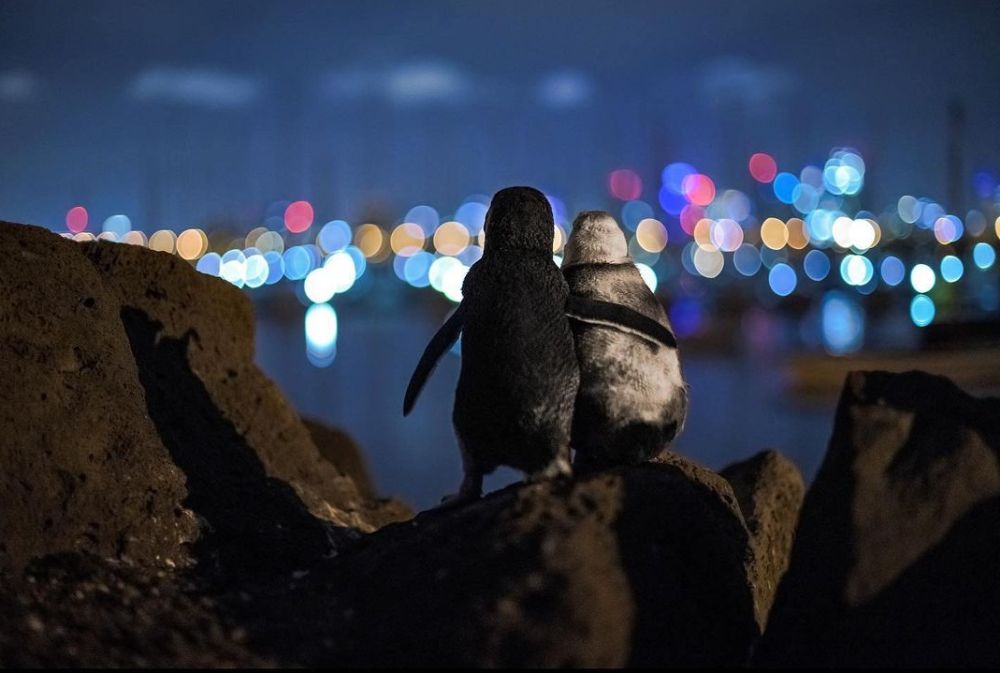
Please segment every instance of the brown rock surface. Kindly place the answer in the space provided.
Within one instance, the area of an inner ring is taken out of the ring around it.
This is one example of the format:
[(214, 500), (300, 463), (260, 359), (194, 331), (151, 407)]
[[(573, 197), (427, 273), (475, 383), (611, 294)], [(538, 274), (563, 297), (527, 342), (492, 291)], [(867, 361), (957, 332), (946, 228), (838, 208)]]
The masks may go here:
[(302, 419), (321, 456), (344, 474), (351, 478), (359, 492), (364, 498), (371, 499), (377, 496), (362, 450), (354, 440), (343, 430), (326, 424), (318, 420), (306, 417)]
[(720, 473), (731, 485), (738, 501), (751, 538), (753, 558), (749, 573), (754, 589), (757, 620), (761, 630), (765, 627), (780, 579), (786, 571), (805, 490), (803, 479), (795, 465), (775, 451), (764, 451), (748, 459), (725, 468)]
[(744, 662), (757, 633), (752, 594), (745, 567), (750, 544), (727, 481), (679, 456), (667, 455), (661, 462), (563, 482), (548, 482), (510, 487), (470, 506), (426, 512), (411, 522), (390, 526), (368, 537), (344, 562), (344, 574), (351, 578), (344, 600), (351, 618), (335, 629), (344, 634), (347, 646), (338, 659), (347, 664), (470, 664), (503, 666), (732, 665)]
[(187, 558), (181, 544), (197, 536), (194, 518), (181, 504), (186, 496), (184, 475), (173, 463), (146, 412), (144, 395), (119, 315), (118, 299), (105, 288), (97, 271), (80, 252), (79, 246), (38, 227), (0, 223), (0, 358), (0, 546), (0, 570), (21, 568), (30, 558), (55, 551), (83, 550), (105, 555), (120, 554), (155, 565)]
[(781, 584), (756, 660), (763, 665), (882, 665), (939, 666), (1000, 664), (1000, 465), (1000, 399), (970, 397), (945, 378), (920, 373), (853, 372), (845, 384), (826, 458), (804, 501), (789, 568)]
[(167, 570), (154, 570), (85, 555), (59, 554), (32, 562), (15, 591), (0, 592), (0, 666), (13, 668), (146, 667), (180, 668), (259, 667), (273, 663), (250, 652), (246, 631), (219, 613), (218, 600), (200, 592), (190, 582)]
[[(190, 264), (170, 254), (155, 252), (134, 246), (95, 242), (84, 248), (106, 284), (121, 302), (126, 330), (147, 334), (155, 345), (166, 339), (177, 341), (175, 366), (186, 368), (201, 382), (210, 403), (218, 413), (220, 422), (231, 425), (240, 442), (256, 454), (269, 476), (290, 483), (313, 514), (336, 524), (366, 531), (400, 518), (400, 508), (370, 503), (361, 495), (350, 478), (321, 457), (306, 427), (272, 381), (254, 364), (254, 327), (252, 306), (245, 294), (226, 282), (198, 273)], [(178, 423), (200, 412), (193, 404), (185, 410), (172, 409)], [(185, 397), (167, 392), (164, 403), (178, 408), (186, 402)], [(163, 358), (163, 349), (147, 349), (148, 358)], [(153, 365), (139, 358), (140, 368)]]
[[(746, 572), (750, 543), (727, 482), (716, 474), (670, 454), (662, 462), (569, 480), (514, 485), (469, 505), (426, 512), (411, 521), (389, 525), (328, 557), (303, 543), (304, 554), (276, 543), (267, 530), (222, 541), (264, 561), (238, 561), (220, 553), (221, 574), (206, 566), (205, 554), (194, 568), (167, 572), (78, 555), (53, 556), (36, 562), (19, 582), (6, 583), (0, 601), (0, 665), (250, 665), (262, 663), (315, 666), (436, 665), (524, 666), (719, 665), (744, 663), (757, 634), (752, 590)], [(294, 536), (313, 540), (314, 530), (290, 519)], [(220, 531), (205, 537), (219, 545)]]

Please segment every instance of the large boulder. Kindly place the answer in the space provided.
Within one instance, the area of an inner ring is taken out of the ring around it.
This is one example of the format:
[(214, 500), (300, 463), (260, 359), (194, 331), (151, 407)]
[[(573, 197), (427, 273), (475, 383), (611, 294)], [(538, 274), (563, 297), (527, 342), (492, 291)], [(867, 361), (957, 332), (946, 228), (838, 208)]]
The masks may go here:
[[(122, 319), (136, 353), (140, 370), (160, 369), (166, 378), (159, 382), (163, 395), (150, 395), (150, 414), (164, 432), (174, 429), (177, 423), (192, 422), (209, 409), (216, 419), (198, 428), (239, 444), (233, 450), (247, 449), (261, 462), (268, 476), (290, 484), (312, 513), (337, 525), (367, 531), (409, 515), (402, 507), (370, 501), (361, 494), (351, 479), (321, 456), (307, 428), (274, 383), (263, 374), (254, 362), (254, 323), (252, 305), (246, 295), (232, 285), (196, 271), (190, 264), (175, 256), (138, 247), (99, 241), (86, 245), (85, 252), (122, 308)], [(211, 446), (219, 442), (214, 438), (190, 432), (178, 440)], [(190, 389), (191, 383), (201, 390), (192, 397), (178, 392)]]
[(148, 564), (184, 565), (197, 560), (203, 569), (268, 571), (311, 561), (350, 541), (359, 534), (411, 516), (406, 506), (361, 494), (350, 477), (322, 458), (305, 425), (269, 379), (253, 364), (253, 310), (246, 296), (226, 282), (200, 274), (180, 258), (138, 247), (101, 242), (81, 245), (37, 227), (0, 222), (0, 244), (7, 253), (0, 259), (0, 396), (3, 438), (0, 442), (0, 572), (18, 573), (31, 558), (69, 550), (121, 557)]
[(745, 662), (758, 632), (751, 583), (746, 573), (751, 543), (728, 483), (715, 473), (670, 454), (660, 462), (572, 480), (515, 485), (466, 507), (428, 511), (410, 522), (389, 526), (370, 536), (343, 563), (342, 621), (329, 627), (343, 638), (336, 659), (344, 665), (473, 665), (504, 666), (737, 665)]
[[(34, 563), (13, 593), (0, 596), (0, 665), (208, 665), (272, 663), (313, 666), (437, 665), (598, 666), (735, 665), (745, 663), (758, 633), (748, 561), (752, 555), (750, 539), (729, 484), (716, 474), (671, 454), (660, 462), (572, 479), (514, 485), (468, 505), (432, 510), (406, 522), (391, 524), (340, 549), (334, 557), (315, 554), (289, 561), (295, 550), (278, 549), (285, 566), (273, 565), (253, 574), (229, 572), (207, 580), (202, 572), (160, 572), (78, 555), (53, 556)], [(257, 546), (244, 545), (247, 555), (268, 554)], [(306, 527), (295, 530), (308, 541), (313, 533)]]
[(849, 376), (838, 407), (835, 426), (825, 460), (805, 499), (788, 571), (781, 584), (756, 661), (762, 665), (897, 666), (1000, 665), (1000, 449), (1000, 399), (970, 397), (945, 378), (919, 373), (854, 372)]
[(118, 297), (108, 291), (96, 269), (81, 253), (78, 245), (37, 227), (0, 222), (0, 350), (0, 571), (18, 571), (33, 557), (56, 551), (81, 550), (104, 555), (122, 555), (160, 565), (187, 558), (182, 544), (198, 536), (194, 516), (181, 503), (186, 499), (185, 476), (174, 464), (147, 413), (144, 393), (120, 318)]
[(738, 501), (751, 538), (752, 558), (748, 573), (754, 590), (756, 615), (759, 626), (763, 631), (781, 578), (786, 571), (805, 490), (804, 482), (796, 466), (776, 451), (764, 451), (748, 459), (725, 468), (720, 473), (730, 484)]

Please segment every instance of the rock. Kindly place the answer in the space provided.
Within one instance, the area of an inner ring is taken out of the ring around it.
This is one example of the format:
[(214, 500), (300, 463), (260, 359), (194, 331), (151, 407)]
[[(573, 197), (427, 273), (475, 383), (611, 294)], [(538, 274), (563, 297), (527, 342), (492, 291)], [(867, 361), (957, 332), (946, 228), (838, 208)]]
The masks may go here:
[[(167, 381), (162, 405), (154, 404), (150, 411), (155, 423), (161, 407), (174, 423), (192, 419), (207, 404), (218, 417), (219, 425), (230, 425), (238, 442), (256, 455), (269, 476), (291, 484), (313, 514), (341, 526), (370, 531), (397, 517), (367, 503), (350, 478), (322, 458), (303, 422), (278, 389), (254, 364), (254, 328), (252, 306), (245, 294), (226, 282), (197, 272), (190, 264), (175, 256), (138, 247), (96, 241), (86, 246), (85, 252), (97, 268), (103, 280), (123, 305), (123, 320), (132, 340), (148, 337), (157, 348), (145, 351), (150, 358), (162, 360), (166, 352), (158, 346), (164, 338), (177, 342), (174, 367), (187, 368), (204, 388), (204, 397), (183, 409), (186, 398), (169, 390), (179, 382)], [(137, 357), (140, 369), (156, 363)]]
[(660, 462), (567, 481), (515, 485), (471, 505), (425, 512), (410, 522), (389, 526), (369, 536), (343, 562), (345, 614), (350, 615), (332, 628), (344, 638), (337, 660), (343, 665), (602, 666), (641, 665), (733, 665), (745, 662), (758, 631), (745, 561), (750, 552), (748, 536), (728, 483), (716, 474), (670, 454)]
[(358, 492), (351, 478), (323, 459), (295, 411), (253, 363), (253, 321), (249, 299), (226, 282), (200, 274), (180, 258), (134, 246), (102, 243), (80, 245), (36, 227), (0, 222), (0, 242), (10, 253), (0, 261), (0, 363), (4, 470), (0, 474), (0, 571), (17, 572), (31, 558), (54, 552), (77, 550), (149, 563), (198, 564), (202, 573), (267, 572), (320, 558), (359, 533), (411, 516), (401, 503), (369, 499)]
[(943, 666), (1000, 664), (1000, 465), (1000, 399), (973, 398), (944, 378), (921, 373), (854, 372), (849, 376), (838, 407), (835, 427), (824, 462), (803, 504), (789, 568), (779, 588), (767, 630), (756, 655), (760, 665), (807, 666)]
[(775, 451), (764, 451), (747, 460), (729, 466), (720, 473), (730, 484), (738, 501), (751, 538), (753, 557), (749, 572), (755, 595), (755, 607), (758, 624), (763, 631), (780, 579), (786, 571), (805, 490), (803, 479), (795, 465)]
[(81, 253), (78, 245), (37, 227), (0, 222), (0, 350), (0, 437), (0, 570), (17, 571), (33, 558), (53, 551), (83, 550), (104, 555), (122, 555), (153, 564), (187, 557), (182, 545), (198, 536), (192, 513), (180, 505), (187, 495), (183, 474), (173, 463), (146, 412), (144, 395), (120, 317), (117, 298), (106, 290), (98, 273)]
[(177, 668), (260, 667), (274, 664), (252, 653), (239, 628), (219, 612), (214, 600), (198, 595), (194, 588), (173, 575), (87, 555), (64, 553), (36, 560), (27, 568), (24, 580), (15, 585), (16, 591), (0, 593), (0, 666), (14, 668), (69, 668), (90, 667), (143, 668), (152, 667)]
[(304, 423), (320, 454), (324, 459), (333, 465), (342, 473), (350, 477), (361, 495), (366, 498), (371, 499), (376, 497), (374, 488), (362, 450), (352, 438), (345, 432), (315, 419), (303, 418)]

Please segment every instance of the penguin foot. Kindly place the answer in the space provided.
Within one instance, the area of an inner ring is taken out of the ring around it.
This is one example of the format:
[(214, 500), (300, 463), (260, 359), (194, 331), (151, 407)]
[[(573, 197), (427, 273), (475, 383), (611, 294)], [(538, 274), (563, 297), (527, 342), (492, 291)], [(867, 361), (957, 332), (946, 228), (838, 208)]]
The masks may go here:
[[(476, 468), (468, 469), (468, 464), (466, 473), (458, 493), (443, 498), (438, 508), (448, 508), (473, 502), (481, 498), (482, 494), (483, 473)], [(471, 461), (466, 461), (467, 464)]]

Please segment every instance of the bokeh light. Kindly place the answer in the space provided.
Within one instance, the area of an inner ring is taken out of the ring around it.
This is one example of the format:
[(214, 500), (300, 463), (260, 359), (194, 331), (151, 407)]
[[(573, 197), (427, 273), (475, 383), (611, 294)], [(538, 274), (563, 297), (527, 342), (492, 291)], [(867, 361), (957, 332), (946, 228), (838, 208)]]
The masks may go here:
[(716, 193), (716, 188), (712, 179), (705, 175), (701, 174), (692, 174), (686, 176), (683, 180), (681, 186), (682, 194), (692, 203), (696, 205), (706, 206), (714, 200)]
[(840, 291), (832, 290), (823, 295), (821, 314), (821, 325), (824, 346), (828, 352), (837, 356), (856, 351), (860, 348), (863, 342), (865, 327), (864, 312), (858, 303), (849, 296)]
[(805, 227), (805, 222), (800, 218), (794, 217), (789, 219), (786, 225), (788, 233), (788, 243), (789, 247), (798, 250), (804, 249), (808, 246), (809, 242)]
[(270, 273), (270, 268), (265, 257), (261, 254), (252, 254), (247, 257), (245, 265), (244, 274), (246, 287), (252, 288), (258, 288), (265, 284)]
[(769, 183), (773, 181), (777, 173), (777, 165), (774, 159), (771, 155), (764, 153), (755, 153), (750, 157), (749, 164), (749, 170), (753, 178), (760, 183)]
[(332, 287), (334, 292), (338, 294), (347, 292), (354, 284), (358, 276), (356, 264), (354, 257), (349, 251), (343, 250), (330, 255), (323, 264), (323, 269), (330, 273)]
[(743, 231), (739, 224), (731, 219), (725, 218), (714, 222), (710, 228), (710, 240), (713, 245), (723, 251), (728, 252), (736, 251), (743, 242), (744, 236)]
[(341, 220), (334, 220), (323, 225), (316, 237), (316, 243), (323, 253), (328, 254), (342, 250), (350, 244), (352, 239), (352, 232), (348, 222)]
[(87, 228), (89, 220), (89, 214), (85, 207), (81, 206), (74, 206), (67, 211), (65, 218), (65, 223), (68, 230), (73, 233), (79, 233), (83, 231)]
[(874, 265), (867, 257), (859, 255), (846, 255), (841, 261), (840, 271), (842, 279), (849, 285), (860, 287), (868, 284), (874, 278)]
[(390, 246), (393, 252), (400, 256), (406, 257), (411, 256), (422, 250), (425, 240), (424, 230), (418, 224), (410, 222), (404, 222), (396, 227), (392, 232), (390, 239)]
[(749, 244), (742, 244), (733, 254), (733, 265), (742, 276), (752, 276), (758, 272), (762, 264), (759, 252), (755, 247)]
[(430, 252), (421, 251), (406, 259), (403, 268), (403, 279), (409, 284), (414, 287), (421, 288), (426, 287), (430, 284), (429, 277), (429, 271), (435, 258)]
[(666, 247), (668, 235), (666, 228), (660, 221), (652, 218), (647, 218), (640, 221), (636, 229), (636, 240), (642, 249), (648, 252), (655, 253), (659, 253)]
[(126, 233), (132, 229), (132, 225), (130, 220), (125, 214), (117, 214), (109, 217), (105, 220), (102, 226), (102, 232), (106, 232), (114, 234), (117, 238), (122, 238)]
[(148, 246), (151, 250), (173, 254), (175, 252), (176, 236), (171, 230), (158, 230), (149, 237)]
[(421, 229), (423, 238), (430, 237), (441, 222), (438, 211), (432, 207), (427, 205), (419, 205), (409, 209), (403, 221), (407, 223), (416, 224)]
[(880, 271), (882, 279), (888, 286), (894, 287), (899, 285), (905, 279), (906, 273), (905, 266), (901, 260), (895, 256), (889, 255), (882, 260), (880, 267)]
[(917, 264), (912, 269), (910, 273), (910, 283), (914, 290), (919, 293), (924, 293), (928, 292), (934, 287), (936, 280), (935, 272), (931, 267), (925, 264)]
[(696, 174), (697, 170), (691, 165), (683, 162), (675, 162), (666, 166), (662, 173), (662, 181), (664, 187), (675, 194), (683, 195), (683, 184), (685, 179), (689, 176)]
[(787, 244), (789, 240), (789, 232), (786, 224), (777, 218), (771, 217), (765, 219), (761, 226), (760, 232), (761, 240), (765, 246), (773, 250), (779, 250)]
[(467, 228), (461, 223), (457, 221), (449, 221), (440, 225), (434, 233), (433, 240), (434, 247), (437, 252), (443, 255), (455, 256), (459, 254), (469, 245), (470, 239), (470, 234)]
[(309, 229), (313, 223), (314, 219), (314, 213), (312, 205), (307, 201), (295, 201), (288, 205), (284, 213), (284, 224), (287, 230), (292, 233), (301, 233)]
[(311, 302), (318, 303), (328, 302), (336, 293), (336, 277), (331, 269), (322, 267), (311, 270), (306, 276), (303, 289), (306, 296)]
[(952, 283), (957, 282), (962, 276), (964, 272), (964, 266), (961, 260), (957, 257), (953, 255), (947, 255), (940, 261), (940, 273), (941, 277), (945, 282)]
[(807, 277), (814, 281), (822, 281), (827, 277), (831, 268), (831, 263), (827, 255), (823, 252), (819, 250), (811, 250), (805, 256), (803, 260), (803, 269)]
[(947, 215), (937, 219), (933, 225), (935, 238), (941, 244), (947, 244), (958, 240), (964, 232), (964, 227), (961, 221), (953, 215)]
[(901, 220), (909, 224), (914, 224), (919, 220), (923, 209), (923, 204), (915, 197), (909, 195), (905, 195), (899, 198), (897, 205), (897, 211)]
[(935, 304), (931, 298), (923, 294), (918, 294), (912, 300), (910, 306), (910, 316), (912, 321), (916, 326), (921, 327), (929, 325), (933, 320), (935, 316), (936, 310)]
[(189, 261), (197, 260), (208, 250), (208, 238), (204, 231), (200, 229), (187, 229), (178, 236), (176, 242), (176, 250), (178, 255), (182, 258)]
[(723, 254), (717, 250), (713, 249), (707, 249), (700, 246), (695, 246), (692, 258), (693, 265), (698, 274), (706, 278), (715, 278), (721, 273), (724, 267), (725, 260)]
[(386, 234), (377, 224), (367, 223), (360, 226), (355, 233), (354, 238), (355, 244), (365, 257), (373, 261), (384, 261), (388, 253), (387, 247)]
[(310, 255), (304, 246), (295, 246), (285, 251), (283, 256), (285, 271), (285, 275), (288, 280), (294, 281), (304, 279), (312, 268), (312, 260)]
[(485, 217), (488, 210), (486, 203), (474, 200), (468, 200), (461, 205), (455, 213), (454, 220), (460, 222), (465, 226), (472, 236), (477, 236), (482, 229), (485, 223)]
[(655, 292), (658, 284), (656, 273), (650, 266), (643, 263), (636, 263), (636, 267), (640, 273), (645, 284), (649, 287), (650, 291)]
[(144, 232), (136, 230), (128, 231), (120, 241), (125, 244), (134, 245), (145, 247), (148, 242), (147, 238)]
[(640, 198), (642, 191), (642, 181), (639, 175), (634, 171), (630, 169), (623, 168), (611, 172), (608, 179), (609, 191), (613, 197), (622, 201), (634, 200)]
[(799, 184), (799, 180), (792, 174), (787, 172), (783, 172), (776, 175), (773, 182), (773, 191), (776, 198), (783, 203), (791, 205), (794, 201), (795, 197), (795, 189)]
[(789, 295), (795, 290), (797, 283), (797, 276), (794, 270), (790, 265), (783, 263), (778, 263), (773, 266), (770, 271), (768, 277), (768, 282), (771, 289), (776, 295), (784, 297)]
[(989, 243), (981, 242), (975, 245), (973, 249), (973, 259), (976, 266), (980, 269), (984, 270), (990, 268), (994, 263), (996, 259), (996, 253), (993, 247)]
[(652, 207), (647, 203), (641, 200), (633, 200), (624, 204), (622, 208), (622, 224), (628, 231), (635, 231), (642, 220), (654, 217), (654, 212)]
[(305, 317), (305, 334), (307, 357), (312, 364), (318, 367), (325, 367), (331, 365), (336, 355), (336, 345), (338, 337), (338, 320), (336, 312), (332, 306), (326, 303), (315, 303), (307, 309)]
[(213, 276), (219, 276), (221, 269), (221, 257), (218, 253), (210, 252), (200, 258), (197, 263), (196, 268), (199, 272)]

